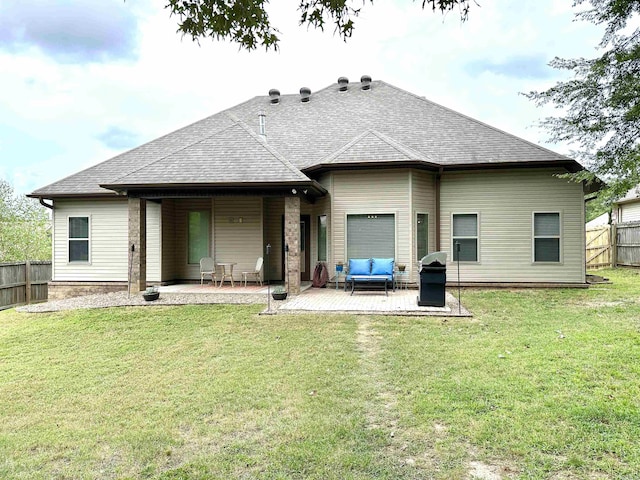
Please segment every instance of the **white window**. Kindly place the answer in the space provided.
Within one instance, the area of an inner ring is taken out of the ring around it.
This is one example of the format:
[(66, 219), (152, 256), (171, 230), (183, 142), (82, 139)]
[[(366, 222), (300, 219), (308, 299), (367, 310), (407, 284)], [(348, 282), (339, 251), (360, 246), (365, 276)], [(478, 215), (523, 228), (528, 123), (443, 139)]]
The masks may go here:
[(561, 239), (560, 216), (560, 212), (534, 212), (533, 217), (533, 262), (552, 262), (559, 263), (561, 258), (560, 251)]
[(89, 262), (90, 243), (89, 238), (89, 217), (85, 216), (81, 217), (68, 217), (68, 262)]
[(453, 260), (457, 262), (458, 258), (462, 262), (478, 262), (478, 213), (466, 214), (452, 214), (452, 221), (453, 229), (452, 242)]

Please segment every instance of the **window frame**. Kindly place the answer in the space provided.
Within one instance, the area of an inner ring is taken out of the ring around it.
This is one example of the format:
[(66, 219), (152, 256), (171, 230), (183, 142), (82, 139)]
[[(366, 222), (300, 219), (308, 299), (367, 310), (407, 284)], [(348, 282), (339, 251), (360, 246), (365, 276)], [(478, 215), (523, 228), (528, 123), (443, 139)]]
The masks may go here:
[[(316, 255), (318, 262), (327, 262), (328, 260), (328, 222), (328, 214), (317, 214), (316, 233), (316, 240), (317, 244)], [(321, 248), (320, 234), (322, 230), (321, 225), (321, 218), (324, 217), (324, 259), (321, 258)]]
[[(562, 246), (563, 232), (563, 224), (562, 211), (533, 211), (531, 218), (531, 235), (532, 239), (531, 246), (531, 260), (533, 265), (559, 265), (563, 263), (563, 250)], [(558, 238), (558, 261), (550, 261), (536, 260), (536, 251), (535, 247), (537, 238), (543, 239)], [(558, 235), (554, 236), (544, 235), (536, 236), (535, 227), (535, 218), (536, 214), (558, 214)]]
[[(91, 243), (92, 245), (91, 236), (92, 219), (90, 215), (67, 215), (67, 264), (91, 264), (92, 252)], [(72, 218), (87, 218), (87, 237), (85, 238), (77, 237), (71, 238), (70, 226)], [(87, 260), (71, 260), (71, 242), (87, 242)]]
[(418, 221), (420, 214), (426, 217), (425, 223), (426, 225), (426, 250), (425, 255), (429, 254), (429, 214), (425, 212), (417, 211), (415, 215), (415, 222), (414, 224), (416, 229), (415, 234), (415, 246), (416, 262), (420, 262), (423, 257), (424, 256), (420, 256), (419, 250), (418, 231)]
[(349, 243), (348, 238), (349, 223), (348, 221), (350, 216), (367, 216), (388, 215), (392, 215), (394, 219), (394, 250), (393, 258), (398, 259), (398, 225), (400, 213), (398, 210), (380, 209), (355, 209), (346, 211), (343, 218), (344, 224), (344, 259), (355, 258), (349, 256), (348, 247)]
[[(461, 212), (451, 212), (451, 229), (450, 234), (451, 240), (450, 244), (451, 252), (451, 261), (455, 262), (459, 261), (455, 257), (455, 239), (476, 239), (476, 260), (460, 260), (460, 263), (467, 264), (481, 264), (480, 248), (481, 238), (480, 233), (481, 217), (480, 212), (459, 211)], [(458, 215), (476, 215), (476, 236), (454, 236), (454, 217)]]
[(190, 213), (205, 213), (208, 219), (207, 242), (207, 254), (204, 256), (213, 257), (212, 252), (212, 246), (211, 242), (212, 238), (212, 225), (211, 210), (205, 209), (189, 209), (186, 213), (186, 240), (187, 238), (186, 247), (186, 264), (192, 266), (199, 265), (200, 258), (196, 263), (190, 263), (190, 241), (191, 237), (190, 232)]

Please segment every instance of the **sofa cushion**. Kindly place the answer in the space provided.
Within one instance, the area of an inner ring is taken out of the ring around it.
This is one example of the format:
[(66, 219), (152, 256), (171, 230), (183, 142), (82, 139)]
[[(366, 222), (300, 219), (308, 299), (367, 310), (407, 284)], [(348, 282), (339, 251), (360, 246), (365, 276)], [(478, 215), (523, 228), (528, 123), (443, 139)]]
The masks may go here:
[(368, 259), (349, 259), (349, 275), (371, 275), (371, 260), (367, 258)]
[(373, 258), (372, 261), (371, 275), (392, 275), (394, 267), (394, 258)]

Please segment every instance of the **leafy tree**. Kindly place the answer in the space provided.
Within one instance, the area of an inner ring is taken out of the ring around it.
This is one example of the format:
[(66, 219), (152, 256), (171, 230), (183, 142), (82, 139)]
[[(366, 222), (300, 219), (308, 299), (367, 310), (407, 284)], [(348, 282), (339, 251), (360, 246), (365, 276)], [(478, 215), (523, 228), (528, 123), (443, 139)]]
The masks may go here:
[(591, 59), (566, 59), (556, 58), (549, 64), (555, 68), (573, 72), (573, 78), (559, 83), (544, 92), (531, 92), (526, 95), (539, 105), (552, 104), (563, 111), (563, 116), (547, 118), (541, 122), (550, 134), (552, 141), (562, 141), (578, 146), (578, 150), (572, 154), (590, 170), (573, 175), (574, 179), (592, 181), (598, 176), (608, 184), (602, 195), (607, 201), (622, 194), (640, 182), (640, 31), (638, 19), (640, 12), (640, 0), (574, 0), (574, 8), (588, 3), (589, 8), (576, 14), (578, 19), (607, 26), (599, 47), (604, 51), (600, 57)]
[[(269, 0), (168, 0), (166, 6), (172, 14), (179, 18), (179, 31), (196, 41), (208, 37), (219, 40), (230, 40), (251, 51), (259, 46), (277, 49), (279, 40), (277, 28), (271, 24), (266, 8)], [(369, 3), (373, 4), (373, 0), (362, 0), (362, 7), (356, 8), (353, 3), (347, 0), (299, 0), (300, 24), (324, 30), (326, 22), (333, 23), (335, 30), (345, 42), (351, 36), (354, 29), (354, 20), (359, 14), (363, 6)], [(433, 11), (445, 13), (458, 8), (462, 20), (466, 20), (472, 0), (421, 0), (423, 9), (430, 6)]]
[(51, 259), (50, 221), (47, 209), (39, 204), (36, 200), (15, 194), (12, 186), (4, 180), (0, 180), (0, 262), (7, 262), (31, 260), (47, 260)]

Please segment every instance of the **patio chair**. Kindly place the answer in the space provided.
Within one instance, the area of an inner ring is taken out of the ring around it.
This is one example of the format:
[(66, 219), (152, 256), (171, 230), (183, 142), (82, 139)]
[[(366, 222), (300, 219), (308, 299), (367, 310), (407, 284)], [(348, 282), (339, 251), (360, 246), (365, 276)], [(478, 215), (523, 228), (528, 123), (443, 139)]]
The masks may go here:
[(257, 284), (258, 282), (262, 286), (263, 284), (261, 278), (261, 273), (263, 265), (263, 257), (258, 257), (256, 264), (254, 272), (242, 272), (242, 277), (244, 282), (244, 286), (247, 287), (247, 282), (248, 276), (254, 276)]
[(203, 280), (206, 275), (210, 275), (214, 286), (216, 283), (216, 265), (214, 259), (211, 257), (204, 257), (200, 259), (200, 269), (201, 285), (203, 285)]

